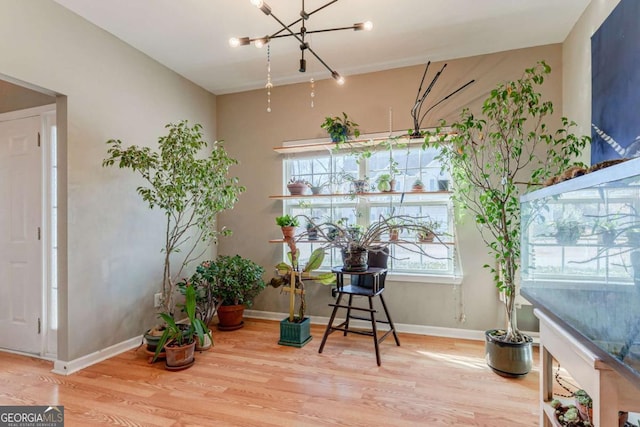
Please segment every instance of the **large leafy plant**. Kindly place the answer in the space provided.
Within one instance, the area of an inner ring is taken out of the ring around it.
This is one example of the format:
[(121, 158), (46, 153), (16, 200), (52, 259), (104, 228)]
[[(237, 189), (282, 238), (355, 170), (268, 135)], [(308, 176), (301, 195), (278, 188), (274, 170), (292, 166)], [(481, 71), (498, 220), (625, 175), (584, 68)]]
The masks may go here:
[(234, 305), (243, 304), (249, 307), (252, 305), (253, 300), (266, 286), (262, 278), (264, 271), (263, 267), (250, 260), (237, 255), (231, 256), (221, 255), (213, 262), (203, 263), (198, 272), (202, 278), (210, 284), (213, 297), (216, 301), (217, 305)]
[[(503, 293), (507, 320), (507, 330), (502, 340), (512, 342), (523, 342), (527, 338), (518, 330), (515, 312), (516, 276), (520, 260), (521, 248), (520, 243), (521, 221), (519, 197), (528, 187), (540, 185), (548, 178), (576, 164), (573, 159), (580, 154), (589, 140), (587, 136), (577, 137), (568, 130), (576, 124), (565, 118), (561, 118), (561, 127), (552, 132), (548, 122), (554, 119), (552, 101), (544, 100), (538, 90), (551, 68), (542, 60), (532, 68), (526, 69), (523, 76), (517, 80), (499, 84), (484, 102), (481, 116), (476, 116), (468, 109), (463, 110), (460, 120), (450, 125), (452, 131), (446, 136), (438, 136), (439, 131), (428, 133), (423, 148), (434, 145), (441, 149), (440, 160), (451, 170), (455, 184), (453, 198), (457, 205), (472, 214), (482, 237), (496, 263), (483, 266), (490, 270), (497, 288)], [(428, 142), (434, 138), (437, 142)]]
[[(147, 184), (138, 187), (137, 192), (151, 209), (158, 208), (164, 212), (166, 219), (164, 254), (164, 266), (162, 290), (163, 298), (163, 311), (172, 315), (175, 307), (175, 285), (185, 266), (202, 255), (196, 251), (200, 243), (215, 241), (218, 235), (215, 225), (216, 214), (232, 208), (245, 188), (239, 184), (238, 178), (228, 176), (229, 169), (238, 162), (229, 156), (219, 140), (209, 144), (203, 140), (201, 124), (190, 126), (185, 120), (175, 124), (167, 124), (168, 134), (158, 139), (158, 151), (133, 145), (125, 148), (120, 140), (109, 139), (108, 157), (103, 161), (103, 166), (117, 165), (121, 168), (128, 168), (140, 174)], [(171, 257), (179, 252), (183, 255), (176, 273), (172, 271)], [(224, 235), (229, 230), (221, 230)]]

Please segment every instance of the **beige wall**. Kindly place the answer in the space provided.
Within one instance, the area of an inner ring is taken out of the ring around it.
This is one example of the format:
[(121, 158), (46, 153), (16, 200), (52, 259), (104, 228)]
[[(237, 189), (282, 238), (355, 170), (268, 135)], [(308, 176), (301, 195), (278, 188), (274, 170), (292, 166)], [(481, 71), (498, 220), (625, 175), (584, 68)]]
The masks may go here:
[[(591, 135), (591, 37), (606, 18), (613, 10), (621, 0), (592, 0), (587, 8), (568, 36), (563, 45), (563, 62), (564, 66), (563, 79), (563, 85), (564, 115), (573, 119), (579, 124), (579, 131), (584, 134)], [(582, 158), (586, 163), (590, 163), (590, 150), (587, 150)]]
[(33, 1), (3, 0), (0, 6), (0, 74), (39, 86), (67, 96), (67, 135), (61, 141), (66, 147), (67, 173), (67, 184), (62, 180), (62, 195), (66, 195), (67, 211), (68, 264), (60, 266), (62, 278), (68, 272), (68, 279), (61, 282), (61, 307), (68, 306), (60, 314), (59, 360), (71, 360), (141, 334), (144, 328), (156, 322), (153, 306), (153, 294), (159, 290), (162, 274), (163, 216), (158, 212), (151, 212), (140, 200), (134, 189), (143, 182), (129, 171), (102, 168), (101, 163), (106, 154), (106, 139), (118, 138), (130, 144), (156, 145), (157, 137), (165, 133), (164, 124), (182, 119), (201, 123), (209, 137), (215, 135), (215, 96), (183, 78), (52, 1), (46, 0)]
[[(280, 232), (273, 219), (282, 212), (281, 202), (269, 200), (267, 196), (282, 193), (282, 172), (281, 157), (271, 149), (282, 144), (283, 140), (318, 138), (326, 135), (319, 125), (325, 116), (346, 112), (359, 124), (362, 133), (389, 131), (389, 108), (393, 111), (393, 130), (401, 130), (411, 128), (410, 112), (424, 67), (416, 66), (348, 77), (345, 85), (339, 88), (332, 79), (316, 82), (315, 108), (310, 108), (310, 84), (299, 84), (275, 87), (272, 93), (272, 113), (266, 113), (266, 92), (261, 90), (218, 96), (218, 137), (229, 141), (228, 148), (241, 162), (239, 176), (248, 189), (234, 211), (221, 215), (221, 223), (231, 228), (235, 235), (220, 242), (219, 251), (226, 254), (240, 253), (266, 267), (270, 278), (272, 267), (281, 259), (282, 245), (268, 243), (269, 239), (279, 238)], [(427, 283), (390, 282), (385, 293), (396, 323), (482, 330), (502, 325), (503, 315), (491, 277), (482, 265), (491, 261), (473, 223), (468, 218), (456, 228), (465, 277), (461, 286)], [(476, 83), (432, 112), (423, 123), (423, 127), (434, 126), (440, 118), (455, 119), (464, 105), (477, 110), (487, 93), (499, 81), (521, 77), (524, 69), (544, 58), (554, 70), (545, 83), (544, 92), (555, 104), (557, 111), (562, 111), (562, 62), (560, 45), (551, 45), (449, 61), (445, 71), (428, 101), (433, 103), (471, 79), (476, 79)], [(316, 284), (309, 284), (308, 294), (309, 315), (326, 316), (330, 314), (327, 304), (331, 301), (329, 289)], [(287, 312), (287, 300), (278, 290), (268, 289), (259, 296), (254, 307), (258, 310)], [(442, 63), (431, 64), (431, 75)]]
[(55, 97), (51, 96), (32, 90), (10, 83), (6, 81), (0, 80), (0, 113), (2, 113), (30, 108), (38, 106), (46, 105), (55, 103)]

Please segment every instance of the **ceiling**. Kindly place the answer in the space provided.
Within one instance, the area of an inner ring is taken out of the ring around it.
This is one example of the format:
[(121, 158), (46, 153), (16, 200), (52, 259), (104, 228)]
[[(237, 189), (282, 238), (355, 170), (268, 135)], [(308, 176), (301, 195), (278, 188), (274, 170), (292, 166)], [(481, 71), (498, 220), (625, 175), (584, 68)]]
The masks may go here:
[[(306, 23), (308, 31), (352, 25), (357, 22), (372, 21), (374, 25), (372, 32), (337, 31), (310, 35), (310, 46), (325, 62), (348, 80), (349, 75), (400, 67), (519, 48), (562, 42), (591, 0), (341, 0), (312, 15)], [(252, 46), (229, 47), (228, 40), (232, 37), (258, 37), (274, 33), (282, 28), (273, 18), (264, 14), (247, 0), (54, 0), (214, 94), (223, 94), (265, 87), (266, 79), (266, 48), (258, 49)], [(307, 53), (307, 73), (297, 72), (300, 55), (299, 43), (291, 37), (271, 40), (271, 58), (272, 80), (275, 85), (329, 78), (331, 74), (314, 58)], [(274, 15), (287, 24), (299, 19), (302, 0), (266, 0)], [(305, 8), (309, 13), (330, 0), (306, 0)]]

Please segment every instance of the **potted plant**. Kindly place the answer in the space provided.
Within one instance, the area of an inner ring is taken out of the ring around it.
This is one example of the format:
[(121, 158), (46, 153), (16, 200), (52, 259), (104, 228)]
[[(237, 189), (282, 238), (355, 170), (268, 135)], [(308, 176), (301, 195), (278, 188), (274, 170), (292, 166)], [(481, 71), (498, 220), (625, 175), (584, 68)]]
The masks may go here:
[[(103, 162), (103, 166), (115, 166), (131, 169), (142, 177), (146, 184), (137, 188), (138, 193), (151, 209), (157, 208), (163, 211), (166, 219), (163, 251), (164, 257), (162, 288), (162, 311), (172, 315), (175, 308), (175, 294), (176, 284), (184, 269), (194, 258), (196, 247), (202, 242), (215, 242), (219, 236), (228, 234), (231, 230), (217, 231), (215, 220), (218, 213), (232, 208), (245, 188), (239, 184), (238, 178), (228, 176), (230, 168), (239, 162), (229, 156), (220, 140), (210, 144), (203, 140), (201, 124), (190, 126), (186, 120), (164, 126), (169, 130), (167, 135), (159, 138), (157, 152), (145, 146), (130, 146), (124, 149), (122, 141), (112, 139), (108, 141), (108, 156)], [(181, 255), (177, 270), (172, 269), (177, 255)]]
[[(217, 310), (217, 303), (214, 292), (212, 277), (208, 274), (212, 261), (204, 261), (196, 267), (196, 270), (191, 277), (178, 283), (178, 289), (185, 296), (189, 287), (194, 288), (196, 297), (195, 316), (206, 326), (208, 331)], [(210, 333), (205, 338), (203, 345), (196, 341), (196, 350), (201, 351), (208, 350), (213, 344)]]
[(311, 183), (310, 183), (309, 187), (313, 195), (317, 195), (322, 193), (324, 188), (328, 185), (326, 184), (328, 183), (318, 180)]
[(342, 112), (342, 116), (329, 116), (325, 117), (324, 121), (321, 125), (321, 128), (325, 129), (330, 135), (332, 142), (339, 144), (347, 141), (352, 133), (357, 139), (360, 134), (358, 124), (349, 119), (346, 113)]
[(418, 230), (417, 234), (417, 238), (419, 242), (425, 243), (425, 242), (429, 243), (433, 242), (436, 236), (439, 232), (441, 225), (439, 221), (430, 219), (426, 219), (428, 220), (421, 221), (422, 229)]
[(563, 245), (572, 245), (576, 244), (580, 237), (582, 233), (582, 224), (576, 219), (568, 217), (566, 218), (562, 218), (555, 223), (556, 232), (555, 233), (555, 237), (558, 244)]
[(391, 231), (397, 228), (398, 224), (402, 224), (402, 228), (410, 232), (417, 233), (430, 231), (423, 223), (426, 218), (422, 217), (414, 217), (406, 215), (394, 215), (387, 217), (381, 216), (377, 221), (372, 223), (366, 228), (347, 224), (342, 221), (316, 224), (320, 235), (325, 242), (322, 247), (326, 250), (332, 248), (337, 248), (341, 251), (344, 271), (356, 272), (361, 271), (366, 271), (368, 267), (367, 262), (370, 252), (375, 254), (386, 251), (391, 244), (395, 244), (407, 250), (430, 257), (421, 246), (413, 242), (397, 240), (393, 241), (385, 239)]
[[(289, 316), (280, 322), (280, 340), (277, 344), (298, 347), (302, 347), (312, 339), (310, 332), (310, 319), (305, 316), (306, 304), (305, 297), (304, 280), (313, 280), (325, 284), (329, 284), (335, 281), (334, 273), (324, 273), (314, 276), (313, 271), (320, 267), (325, 255), (324, 249), (318, 248), (314, 250), (305, 265), (301, 269), (298, 261), (299, 257), (299, 251), (296, 247), (294, 240), (288, 241), (289, 249), (288, 256), (289, 264), (282, 262), (276, 265), (276, 276), (270, 280), (270, 285), (276, 288), (282, 287), (283, 291), (288, 292), (290, 301), (289, 306)], [(298, 310), (296, 310), (296, 294), (299, 298)]]
[(288, 190), (291, 195), (304, 195), (308, 187), (309, 189), (309, 184), (306, 180), (297, 178), (295, 177), (291, 177), (287, 185)]
[(292, 238), (295, 234), (295, 228), (299, 226), (299, 221), (297, 217), (287, 214), (285, 215), (276, 217), (276, 224), (281, 227), (282, 232), (284, 238)]
[(418, 178), (413, 182), (411, 190), (413, 192), (420, 192), (424, 191), (424, 184), (422, 180)]
[(306, 227), (306, 231), (308, 240), (312, 240), (313, 241), (318, 240), (318, 230), (314, 223), (311, 221), (307, 221)]
[(594, 223), (592, 229), (592, 234), (596, 234), (599, 244), (605, 246), (610, 246), (614, 245), (615, 239), (618, 237), (618, 233), (616, 224), (614, 221), (602, 218), (598, 218)]
[(215, 261), (210, 263), (203, 273), (212, 285), (212, 292), (216, 301), (218, 318), (218, 329), (225, 331), (238, 329), (244, 326), (243, 317), (245, 306), (251, 307), (254, 298), (264, 289), (265, 284), (262, 278), (264, 271), (262, 267), (250, 260), (237, 255), (233, 256), (219, 255)]
[(439, 158), (451, 172), (454, 184), (452, 199), (461, 208), (472, 214), (491, 257), (497, 263), (483, 266), (490, 270), (497, 288), (504, 296), (504, 306), (506, 317), (506, 328), (489, 330), (485, 332), (487, 364), (498, 374), (508, 376), (522, 376), (528, 373), (532, 365), (531, 338), (518, 330), (515, 313), (516, 285), (521, 250), (521, 221), (519, 196), (529, 187), (541, 184), (549, 177), (567, 169), (589, 141), (588, 136), (578, 137), (568, 131), (575, 124), (563, 117), (560, 129), (552, 132), (547, 120), (552, 119), (553, 107), (551, 101), (544, 101), (538, 89), (551, 68), (543, 61), (526, 70), (520, 79), (499, 84), (491, 91), (482, 108), (482, 114), (475, 114), (467, 109), (463, 110), (460, 120), (450, 125), (452, 132), (448, 138), (433, 132), (427, 132), (423, 148), (435, 146), (441, 150)]
[(165, 351), (166, 363), (167, 370), (178, 370), (190, 367), (194, 361), (194, 351), (196, 343), (196, 338), (202, 345), (206, 335), (211, 339), (210, 332), (204, 322), (196, 316), (196, 290), (192, 287), (188, 285), (185, 289), (185, 297), (184, 310), (187, 316), (186, 323), (177, 323), (171, 313), (161, 312), (160, 316), (166, 325), (155, 352), (153, 360), (155, 361), (160, 356), (161, 352)]
[(379, 175), (376, 181), (377, 187), (379, 191), (384, 192), (391, 192), (395, 190), (395, 180), (392, 175), (387, 173), (382, 173), (384, 174)]

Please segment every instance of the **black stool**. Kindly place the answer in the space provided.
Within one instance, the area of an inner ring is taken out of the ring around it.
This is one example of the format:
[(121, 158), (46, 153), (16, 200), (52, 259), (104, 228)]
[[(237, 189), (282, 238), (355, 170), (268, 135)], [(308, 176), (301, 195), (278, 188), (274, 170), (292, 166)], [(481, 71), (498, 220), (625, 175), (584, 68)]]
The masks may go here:
[[(346, 272), (340, 267), (336, 267), (331, 270), (337, 277), (337, 288), (338, 296), (335, 304), (328, 304), (334, 307), (318, 352), (322, 353), (327, 338), (333, 331), (342, 331), (346, 337), (349, 332), (373, 337), (375, 347), (377, 366), (381, 365), (379, 350), (379, 344), (392, 332), (397, 346), (401, 346), (382, 294), (384, 290), (384, 281), (387, 272), (387, 268), (371, 267), (362, 272)], [(364, 330), (350, 329), (349, 325), (350, 319), (370, 321), (372, 326), (372, 330)], [(373, 307), (373, 298), (379, 296), (387, 320), (376, 319), (376, 311)], [(339, 307), (348, 310), (345, 321), (335, 326), (333, 324)], [(368, 297), (368, 307), (357, 307), (352, 304), (354, 295)], [(390, 329), (378, 338), (377, 323), (388, 324)], [(350, 285), (344, 285), (344, 274), (353, 276), (358, 275), (358, 280), (352, 280)], [(369, 314), (368, 318), (351, 314), (352, 310), (361, 311)], [(344, 294), (349, 296), (347, 305), (341, 304)], [(370, 280), (360, 280), (365, 278)], [(370, 282), (371, 286), (367, 286)]]

